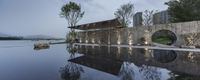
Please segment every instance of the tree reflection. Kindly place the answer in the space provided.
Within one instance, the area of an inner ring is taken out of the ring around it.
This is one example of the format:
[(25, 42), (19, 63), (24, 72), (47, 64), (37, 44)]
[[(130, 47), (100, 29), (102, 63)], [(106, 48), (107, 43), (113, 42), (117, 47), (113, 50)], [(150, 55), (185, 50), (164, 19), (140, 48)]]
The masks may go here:
[(195, 63), (199, 63), (200, 61), (199, 57), (200, 55), (198, 53), (192, 52), (188, 52), (186, 59), (188, 59), (190, 62)]
[(79, 80), (82, 72), (84, 72), (83, 68), (79, 65), (74, 63), (68, 62), (69, 63), (65, 66), (60, 68), (61, 78), (64, 80)]
[(121, 67), (119, 74), (119, 75), (121, 78), (121, 80), (133, 80), (134, 78), (134, 70), (133, 65), (132, 67), (130, 62), (124, 62)]
[(77, 47), (72, 44), (67, 44), (66, 50), (67, 50), (70, 55), (70, 59), (75, 58), (75, 55), (77, 51)]
[[(81, 72), (82, 74), (84, 72), (83, 68), (79, 65), (71, 62), (69, 62), (63, 67), (61, 67), (59, 73), (60, 71), (61, 77), (62, 79), (65, 80), (79, 80), (81, 76)], [(68, 46), (67, 44), (67, 48), (66, 48), (69, 54), (70, 54), (70, 58), (68, 59), (72, 59), (75, 58), (75, 55), (77, 51), (77, 47), (74, 46), (69, 44)]]
[(144, 80), (161, 80), (161, 71), (160, 73), (156, 67), (155, 67), (143, 65), (143, 66), (139, 68), (139, 72), (141, 73), (144, 78)]

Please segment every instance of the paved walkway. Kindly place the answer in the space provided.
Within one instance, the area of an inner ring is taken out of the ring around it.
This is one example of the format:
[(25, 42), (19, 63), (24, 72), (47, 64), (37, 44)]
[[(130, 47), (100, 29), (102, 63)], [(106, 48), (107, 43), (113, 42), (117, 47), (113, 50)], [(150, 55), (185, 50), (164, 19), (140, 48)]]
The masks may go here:
[(117, 47), (126, 47), (131, 48), (129, 47), (133, 48), (137, 48), (140, 49), (138, 48), (142, 49), (140, 48), (145, 49), (143, 48), (148, 49), (153, 49), (164, 50), (168, 50), (181, 51), (187, 51), (196, 52), (200, 52), (200, 49), (191, 49), (185, 48), (171, 47), (164, 47), (150, 46), (140, 46), (126, 45), (106, 45), (92, 44), (88, 44), (78, 43), (73, 44), (75, 45), (79, 45), (92, 46), (104, 46)]

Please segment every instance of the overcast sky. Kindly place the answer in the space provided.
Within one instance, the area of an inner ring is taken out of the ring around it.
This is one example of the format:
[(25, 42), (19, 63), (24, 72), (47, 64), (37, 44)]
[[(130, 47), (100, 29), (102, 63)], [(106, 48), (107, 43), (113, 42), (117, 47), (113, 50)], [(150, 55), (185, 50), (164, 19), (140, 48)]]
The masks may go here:
[(65, 37), (66, 32), (68, 32), (67, 26), (68, 26), (66, 21), (64, 18), (60, 18), (59, 14), (60, 12), (60, 8), (66, 3), (70, 1), (74, 1), (80, 4), (81, 4), (82, 8), (85, 12), (85, 14), (83, 18), (78, 24), (89, 23), (99, 21), (106, 20), (114, 18), (114, 13), (119, 6), (126, 3), (133, 3), (135, 7), (135, 12), (139, 11), (143, 11), (147, 9), (150, 10), (156, 10), (161, 11), (167, 9), (167, 6), (163, 3), (169, 0), (0, 0), (0, 33), (3, 33), (20, 36), (35, 35), (39, 35), (39, 34), (52, 36), (57, 37)]

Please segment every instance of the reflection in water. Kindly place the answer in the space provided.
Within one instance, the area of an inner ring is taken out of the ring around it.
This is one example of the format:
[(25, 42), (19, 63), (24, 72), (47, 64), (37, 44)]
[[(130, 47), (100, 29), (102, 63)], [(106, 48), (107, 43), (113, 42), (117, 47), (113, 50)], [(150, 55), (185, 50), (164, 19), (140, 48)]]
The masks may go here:
[(152, 57), (152, 52), (154, 51), (147, 49), (149, 48), (145, 48), (145, 49), (141, 51), (144, 53), (145, 61), (149, 61)]
[(121, 68), (122, 62), (120, 61), (115, 61), (111, 59), (103, 58), (92, 56), (82, 56), (72, 59), (68, 60), (71, 62), (82, 65), (95, 69), (101, 71), (115, 75), (117, 75), (119, 72), (120, 66)]
[(188, 52), (188, 53), (187, 57), (190, 62), (195, 63), (200, 63), (200, 58), (198, 56), (200, 55), (193, 52)]
[(75, 54), (77, 53), (77, 49), (79, 49), (71, 44), (67, 44), (67, 48), (66, 48), (70, 55), (70, 59), (75, 58)]
[[(79, 80), (81, 75), (81, 73), (85, 72), (84, 71), (83, 69), (80, 65), (73, 63), (69, 62), (63, 67), (61, 67), (59, 73), (60, 71), (61, 77), (62, 79), (65, 80)], [(77, 47), (74, 46), (69, 44), (68, 46), (67, 44), (67, 48), (66, 48), (70, 55), (70, 58), (69, 59), (75, 58), (75, 55), (77, 51)]]
[(162, 63), (167, 63), (171, 62), (175, 60), (177, 56), (176, 52), (171, 50), (170, 51), (162, 50), (154, 50), (154, 51), (153, 55), (155, 60)]
[(132, 65), (130, 65), (132, 64), (128, 62), (124, 62), (121, 67), (119, 74), (119, 75), (121, 78), (121, 80), (134, 80), (134, 69)]
[(129, 47), (128, 50), (128, 54), (132, 55), (132, 47)]
[[(198, 76), (200, 75), (199, 69), (199, 64), (193, 63), (188, 62), (189, 58), (187, 57), (191, 55), (192, 54), (184, 54), (183, 52), (179, 52), (163, 50), (159, 50), (141, 49), (135, 49), (130, 47), (128, 48), (124, 48), (119, 46), (115, 47), (109, 46), (86, 46), (82, 45), (81, 47), (79, 44), (78, 48), (74, 47), (77, 49), (70, 48), (68, 49), (73, 55), (78, 52), (75, 51), (78, 50), (79, 54), (83, 54), (84, 55), (80, 57), (76, 57), (74, 56), (68, 61), (78, 64), (104, 72), (115, 75), (116, 76), (122, 80), (174, 80), (178, 80), (181, 76), (185, 76), (189, 77), (188, 74)], [(70, 72), (74, 72), (75, 74), (80, 76), (80, 75), (83, 71), (83, 70), (79, 65), (69, 64), (71, 63), (68, 64), (74, 66), (74, 69), (77, 69), (77, 71), (73, 70)], [(68, 70), (71, 68), (64, 68), (62, 73), (67, 73), (67, 74), (71, 71)], [(191, 59), (195, 59), (196, 62), (196, 56)], [(195, 79), (191, 77), (192, 79), (197, 80)], [(191, 65), (186, 65), (189, 64)]]
[(121, 54), (121, 47), (117, 46), (117, 56), (119, 57)]
[(160, 73), (156, 67), (155, 67), (144, 65), (142, 65), (139, 69), (139, 71), (143, 76), (144, 79), (142, 80), (161, 80), (161, 71)]
[(79, 80), (81, 75), (81, 73), (85, 72), (84, 71), (83, 68), (79, 65), (74, 63), (68, 62), (69, 63), (65, 66), (60, 68), (61, 78), (64, 80)]

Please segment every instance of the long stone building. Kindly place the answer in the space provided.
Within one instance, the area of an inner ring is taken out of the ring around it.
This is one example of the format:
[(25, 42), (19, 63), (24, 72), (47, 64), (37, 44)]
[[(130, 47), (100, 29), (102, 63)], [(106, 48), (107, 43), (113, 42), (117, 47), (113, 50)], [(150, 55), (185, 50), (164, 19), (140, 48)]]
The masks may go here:
[[(107, 45), (114, 44), (126, 44), (128, 45), (140, 43), (142, 37), (143, 39), (145, 32), (146, 28), (147, 29), (145, 26), (133, 27), (122, 28), (120, 24), (117, 19), (112, 19), (114, 20), (109, 20), (97, 22), (80, 25), (73, 27), (74, 28), (79, 30), (83, 30), (78, 32), (79, 34), (78, 38), (80, 43), (97, 44), (103, 44)], [(174, 39), (176, 39), (173, 44), (174, 45), (181, 45), (185, 44), (183, 35), (194, 33), (199, 33), (200, 29), (200, 21), (192, 21), (190, 22), (176, 23), (162, 24), (154, 25), (150, 27), (151, 29), (152, 30), (148, 33), (150, 37), (151, 38), (154, 33), (164, 30), (166, 30), (174, 34), (176, 38)]]

